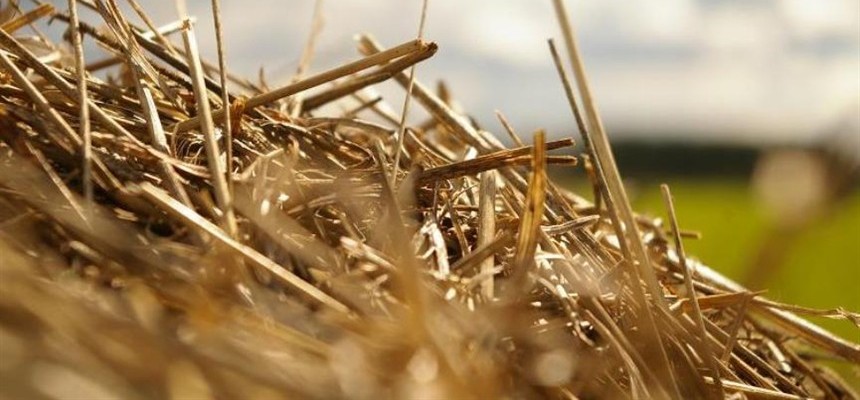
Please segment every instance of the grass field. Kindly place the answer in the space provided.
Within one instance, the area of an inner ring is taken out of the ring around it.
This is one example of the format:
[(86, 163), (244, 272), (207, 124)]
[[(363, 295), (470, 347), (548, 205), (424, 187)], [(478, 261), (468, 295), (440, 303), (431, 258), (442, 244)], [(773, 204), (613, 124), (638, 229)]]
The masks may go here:
[[(860, 311), (860, 191), (855, 191), (832, 212), (809, 226), (793, 240), (783, 265), (763, 286), (768, 289), (766, 296), (783, 302), (825, 309), (840, 307), (853, 311)], [(679, 178), (664, 181), (670, 184), (675, 200), (679, 222), (683, 228), (700, 232), (703, 236), (700, 240), (690, 239), (685, 241), (687, 253), (732, 279), (741, 280), (750, 273), (752, 260), (772, 226), (763, 207), (748, 188), (748, 183), (740, 180), (701, 179)], [(638, 181), (628, 185), (634, 208), (637, 212), (664, 218), (666, 213), (658, 182)], [(860, 343), (860, 330), (848, 321), (813, 318), (814, 322), (855, 343)], [(834, 365), (854, 386), (860, 388), (860, 368), (844, 365)], [(591, 193), (589, 189), (577, 181), (574, 185), (576, 193)]]
[[(765, 285), (768, 289), (767, 296), (779, 301), (819, 308), (832, 308), (841, 306), (853, 311), (860, 310), (860, 193), (854, 193), (849, 199), (840, 204), (839, 208), (802, 232), (788, 251), (785, 264)], [(670, 181), (676, 203), (679, 221), (684, 228), (699, 231), (704, 236), (699, 240), (686, 240), (685, 245), (689, 253), (713, 268), (734, 279), (742, 280), (752, 267), (751, 263), (771, 224), (753, 195), (747, 190), (744, 181)], [(636, 210), (655, 216), (666, 215), (657, 184), (639, 185), (632, 201)], [(847, 322), (822, 319), (815, 321), (855, 342), (860, 342), (860, 330)]]

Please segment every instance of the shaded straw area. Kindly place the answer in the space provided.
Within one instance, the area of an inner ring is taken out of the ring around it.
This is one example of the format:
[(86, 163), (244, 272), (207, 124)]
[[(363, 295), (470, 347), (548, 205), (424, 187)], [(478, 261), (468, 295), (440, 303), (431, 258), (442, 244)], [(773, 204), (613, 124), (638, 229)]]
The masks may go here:
[[(113, 0), (78, 1), (69, 6), (92, 9), (100, 20), (77, 21), (77, 14), (43, 5), (28, 11), (9, 5), (0, 16), (0, 398), (110, 398), (133, 399), (425, 398), (440, 399), (539, 398), (856, 398), (856, 394), (820, 362), (860, 363), (860, 345), (838, 338), (797, 315), (818, 315), (860, 324), (859, 315), (843, 310), (818, 310), (774, 302), (743, 288), (687, 256), (669, 187), (664, 187), (668, 220), (652, 220), (632, 213), (561, 1), (555, 1), (568, 60), (549, 42), (561, 82), (556, 101), (568, 100), (587, 152), (571, 156), (574, 139), (547, 140), (544, 131), (522, 138), (500, 112), (501, 124), (516, 146), (509, 148), (456, 107), (447, 86), (431, 91), (413, 67), (434, 55), (437, 45), (419, 38), (388, 48), (366, 35), (358, 37), (359, 54), (353, 62), (311, 73), (314, 31), (295, 79), (275, 90), (228, 73), (222, 47), (215, 63), (200, 59), (191, 18), (157, 28), (135, 1), (131, 4), (146, 26), (137, 26)], [(550, 163), (578, 169), (594, 183), (595, 203), (557, 186), (545, 172)], [(372, 88), (380, 82), (402, 86), (424, 119), (413, 123), (397, 114)], [(30, 36), (29, 26), (48, 21), (69, 25), (66, 44)], [(107, 59), (83, 61), (80, 40), (103, 48)]]

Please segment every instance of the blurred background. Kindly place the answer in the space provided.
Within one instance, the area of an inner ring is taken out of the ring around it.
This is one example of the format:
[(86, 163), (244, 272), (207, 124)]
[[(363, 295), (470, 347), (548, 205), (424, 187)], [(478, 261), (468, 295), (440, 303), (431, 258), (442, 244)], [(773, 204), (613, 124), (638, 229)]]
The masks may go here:
[[(657, 184), (667, 181), (673, 189), (682, 227), (703, 233), (700, 240), (687, 240), (688, 252), (719, 271), (754, 289), (768, 288), (768, 297), (809, 307), (860, 309), (860, 193), (857, 189), (860, 148), (860, 2), (853, 0), (664, 0), (644, 2), (606, 1), (568, 1), (595, 95), (637, 210), (656, 217), (665, 215)], [(521, 134), (545, 127), (551, 135), (579, 137), (547, 49), (546, 38), (559, 36), (550, 0), (430, 0), (425, 37), (440, 44), (438, 55), (418, 66), (417, 79), (431, 85), (443, 79), (456, 99), (483, 129), (502, 133), (493, 111), (501, 110)], [(287, 83), (295, 71), (312, 26), (315, 1), (222, 0), (229, 68), (241, 76), (261, 77), (272, 87)], [(326, 0), (320, 9), (324, 24), (317, 41), (311, 72), (323, 70), (357, 57), (353, 35), (367, 31), (389, 46), (415, 37), (421, 8), (420, 1), (386, 0), (362, 1)], [(188, 3), (189, 13), (197, 17), (198, 35), (204, 57), (216, 61), (214, 33), (208, 0)], [(178, 16), (171, 2), (140, 0), (158, 26), (173, 21)], [(558, 178), (583, 196), (591, 193), (581, 168), (556, 171)], [(843, 336), (860, 343), (860, 330), (845, 321), (815, 320)], [(400, 106), (402, 89), (384, 86), (379, 88), (390, 104)], [(95, 51), (88, 61), (105, 56)]]

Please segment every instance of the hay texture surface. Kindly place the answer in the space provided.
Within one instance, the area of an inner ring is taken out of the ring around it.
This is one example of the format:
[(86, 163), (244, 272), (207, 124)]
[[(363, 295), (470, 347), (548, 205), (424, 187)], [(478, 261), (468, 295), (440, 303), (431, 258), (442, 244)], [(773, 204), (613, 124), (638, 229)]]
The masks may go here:
[[(129, 0), (136, 15), (125, 15), (115, 0), (79, 1), (69, 9), (4, 3), (0, 24), (0, 399), (137, 399), (426, 398), (430, 399), (747, 398), (852, 398), (851, 390), (819, 362), (860, 363), (860, 349), (797, 316), (810, 313), (857, 322), (857, 315), (841, 310), (817, 310), (777, 303), (752, 293), (686, 256), (668, 188), (666, 220), (647, 219), (631, 210), (593, 101), (562, 2), (555, 1), (564, 38), (564, 53), (549, 45), (560, 75), (559, 90), (545, 95), (549, 101), (568, 101), (585, 150), (572, 156), (573, 138), (547, 141), (542, 131), (521, 136), (499, 115), (514, 147), (508, 147), (458, 109), (444, 84), (433, 90), (414, 78), (412, 67), (436, 53), (436, 44), (420, 38), (389, 48), (361, 35), (355, 61), (311, 75), (313, 32), (295, 79), (279, 89), (228, 74), (222, 60), (200, 61), (192, 20), (156, 27), (134, 0)], [(559, 187), (546, 176), (548, 163), (572, 168), (593, 182), (595, 203)], [(377, 84), (401, 86), (409, 95), (402, 109), (390, 105), (373, 90)], [(52, 43), (29, 28), (50, 22), (69, 27), (62, 41)], [(99, 60), (83, 60), (80, 42), (103, 49)], [(99, 17), (78, 22), (77, 8)]]

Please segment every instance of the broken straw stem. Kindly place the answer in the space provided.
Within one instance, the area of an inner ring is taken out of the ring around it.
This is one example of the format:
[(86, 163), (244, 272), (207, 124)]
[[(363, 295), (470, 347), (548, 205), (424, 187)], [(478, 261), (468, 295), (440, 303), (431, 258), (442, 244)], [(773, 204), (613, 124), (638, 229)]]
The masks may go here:
[[(527, 165), (531, 163), (529, 153), (533, 151), (533, 146), (524, 146), (518, 148), (498, 151), (479, 156), (475, 158), (427, 169), (421, 173), (418, 180), (421, 185), (432, 181), (455, 178), (461, 176), (479, 173), (487, 170), (514, 165)], [(575, 145), (571, 138), (566, 138), (546, 143), (546, 150), (552, 150)], [(553, 163), (575, 164), (577, 158), (570, 156), (551, 156)]]
[[(292, 84), (287, 85), (269, 92), (252, 97), (245, 104), (245, 113), (259, 106), (264, 105), (323, 84), (401, 57), (423, 49), (432, 44), (419, 40), (412, 40), (389, 50), (372, 55), (342, 66), (321, 73)], [(176, 132), (183, 132), (198, 127), (201, 123), (199, 116), (188, 119), (176, 124), (172, 130)], [(211, 115), (215, 118), (221, 118), (224, 111), (223, 107)]]
[[(310, 111), (330, 102), (349, 95), (354, 94), (358, 91), (372, 85), (383, 82), (393, 77), (405, 69), (427, 59), (434, 55), (438, 48), (434, 43), (431, 43), (423, 49), (384, 65), (380, 65), (377, 70), (364, 75), (355, 77), (341, 84), (336, 85), (330, 89), (316, 94), (305, 99), (302, 104), (302, 108), (306, 111)], [(395, 116), (392, 123), (399, 124), (398, 120)]]

